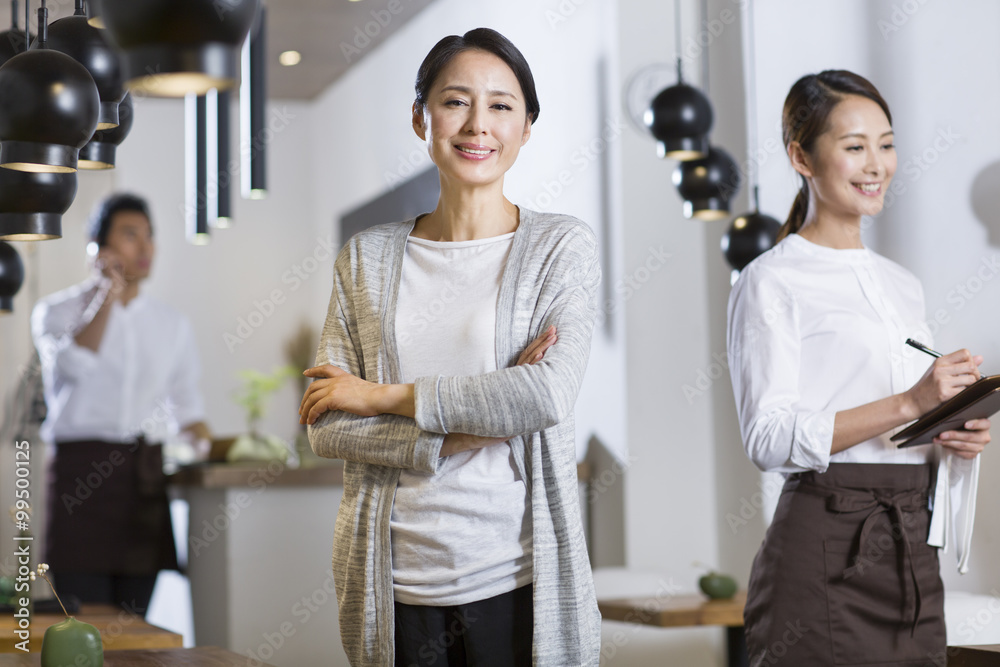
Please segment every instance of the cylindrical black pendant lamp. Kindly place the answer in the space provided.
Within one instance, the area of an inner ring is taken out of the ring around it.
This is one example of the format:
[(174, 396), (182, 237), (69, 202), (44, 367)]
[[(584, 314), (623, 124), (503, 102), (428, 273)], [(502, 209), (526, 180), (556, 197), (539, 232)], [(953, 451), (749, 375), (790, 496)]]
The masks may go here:
[(673, 174), (673, 182), (684, 200), (684, 217), (704, 220), (718, 220), (728, 217), (730, 201), (739, 189), (741, 178), (738, 166), (731, 156), (721, 148), (712, 146), (709, 150), (708, 156), (697, 160), (683, 161), (678, 164)]
[(214, 221), (217, 204), (213, 183), (218, 164), (213, 157), (218, 144), (214, 131), (217, 112), (214, 107), (217, 101), (214, 90), (203, 96), (188, 95), (185, 101), (186, 167), (186, 198), (185, 211), (186, 235), (189, 242), (195, 245), (206, 245), (210, 240), (210, 227)]
[(241, 184), (242, 196), (247, 199), (264, 199), (267, 193), (267, 144), (271, 138), (266, 127), (267, 78), (266, 45), (266, 8), (261, 6), (249, 38), (244, 45), (242, 57), (242, 81), (240, 93), (241, 127)]
[(134, 119), (134, 110), (131, 94), (127, 92), (118, 107), (119, 122), (118, 126), (107, 130), (97, 130), (90, 141), (80, 151), (78, 163), (78, 169), (95, 170), (113, 169), (116, 165), (116, 149), (121, 144), (131, 131)]
[(71, 172), (76, 170), (79, 151), (96, 129), (100, 105), (99, 93), (93, 79), (85, 67), (66, 54), (46, 48), (46, 23), (47, 11), (44, 7), (39, 10), (39, 36), (31, 49), (8, 60), (0, 69), (0, 166), (16, 170), (40, 172)]
[(22, 260), (16, 250), (7, 243), (0, 241), (0, 314), (13, 312), (13, 299), (23, 283), (24, 277), (24, 268)]
[(16, 55), (22, 53), (26, 50), (26, 44), (33, 40), (35, 35), (28, 34), (28, 42), (25, 41), (25, 32), (19, 28), (19, 5), (18, 0), (11, 0), (12, 16), (11, 29), (0, 32), (0, 66)]
[(87, 0), (86, 5), (86, 14), (89, 24), (94, 27), (100, 29), (105, 29), (101, 8), (101, 0)]
[(218, 165), (217, 174), (217, 213), (215, 219), (215, 228), (229, 228), (232, 224), (232, 185), (236, 164), (231, 162), (231, 93), (227, 91), (219, 91), (217, 95), (217, 161)]
[(203, 95), (212, 88), (227, 89), (237, 85), (239, 78), (239, 52), (256, 14), (259, 0), (101, 0), (100, 11), (112, 42), (123, 52), (123, 66), (127, 87), (134, 92), (139, 91), (152, 96), (181, 97), (189, 93)]
[(62, 238), (61, 227), (62, 217), (74, 200), (77, 190), (77, 173), (37, 173), (0, 169), (0, 240), (17, 241), (35, 241)]
[(54, 21), (48, 28), (48, 48), (67, 54), (86, 68), (94, 80), (100, 96), (100, 111), (97, 130), (109, 129), (118, 125), (118, 107), (125, 93), (118, 54), (108, 43), (105, 38), (105, 32), (90, 25), (85, 17), (84, 0), (75, 0), (75, 15)]

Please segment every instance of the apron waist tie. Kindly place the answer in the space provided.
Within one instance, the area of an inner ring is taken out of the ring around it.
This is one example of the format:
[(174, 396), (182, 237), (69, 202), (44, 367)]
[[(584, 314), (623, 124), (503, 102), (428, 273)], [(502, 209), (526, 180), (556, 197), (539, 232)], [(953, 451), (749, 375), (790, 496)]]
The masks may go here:
[(853, 564), (843, 571), (844, 578), (862, 574), (870, 562), (863, 558), (871, 532), (880, 514), (889, 513), (893, 540), (902, 542), (904, 562), (901, 576), (904, 589), (904, 622), (911, 624), (911, 638), (914, 634), (920, 619), (921, 607), (921, 592), (912, 554), (909, 536), (906, 531), (904, 513), (918, 512), (927, 508), (927, 494), (910, 490), (891, 495), (874, 491), (835, 488), (809, 484), (800, 484), (797, 490), (826, 498), (828, 511), (843, 513), (870, 511), (862, 526), (856, 552), (852, 559)]

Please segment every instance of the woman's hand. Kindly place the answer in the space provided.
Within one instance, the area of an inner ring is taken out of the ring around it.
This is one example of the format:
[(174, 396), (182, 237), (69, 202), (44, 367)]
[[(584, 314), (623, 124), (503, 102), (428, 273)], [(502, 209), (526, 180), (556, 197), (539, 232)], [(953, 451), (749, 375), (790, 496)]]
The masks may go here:
[(979, 419), (966, 422), (963, 430), (946, 431), (934, 438), (934, 443), (949, 449), (956, 455), (965, 459), (972, 459), (983, 451), (986, 444), (991, 441), (989, 419)]
[(938, 358), (919, 381), (904, 394), (909, 403), (913, 420), (918, 418), (954, 396), (981, 377), (977, 367), (984, 361), (982, 356), (973, 356), (966, 348)]
[(543, 332), (522, 351), (515, 365), (531, 365), (543, 359), (545, 353), (558, 339), (555, 326), (553, 325)]
[[(983, 361), (983, 357), (972, 355), (968, 350), (963, 349), (938, 358), (919, 381), (905, 394), (910, 403), (911, 415), (914, 419), (928, 412), (957, 394), (980, 378), (978, 367)], [(990, 441), (990, 421), (985, 419), (967, 421), (964, 429), (947, 431), (934, 438), (934, 443), (943, 446), (962, 458), (971, 459), (978, 455)]]
[(340, 368), (330, 365), (308, 368), (303, 374), (308, 377), (317, 378), (305, 391), (299, 410), (300, 424), (313, 424), (322, 413), (332, 410), (340, 410), (361, 416), (374, 416), (382, 413), (379, 407), (379, 390), (381, 385), (363, 380)]

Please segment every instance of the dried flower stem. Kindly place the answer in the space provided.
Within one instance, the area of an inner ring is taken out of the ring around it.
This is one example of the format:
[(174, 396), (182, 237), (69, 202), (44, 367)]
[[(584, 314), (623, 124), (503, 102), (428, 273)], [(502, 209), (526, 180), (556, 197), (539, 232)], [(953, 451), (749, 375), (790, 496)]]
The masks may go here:
[(69, 618), (69, 615), (57, 593), (51, 581), (44, 572), (45, 571), (40, 571), (38, 574), (48, 583), (54, 595), (62, 608), (65, 615)]

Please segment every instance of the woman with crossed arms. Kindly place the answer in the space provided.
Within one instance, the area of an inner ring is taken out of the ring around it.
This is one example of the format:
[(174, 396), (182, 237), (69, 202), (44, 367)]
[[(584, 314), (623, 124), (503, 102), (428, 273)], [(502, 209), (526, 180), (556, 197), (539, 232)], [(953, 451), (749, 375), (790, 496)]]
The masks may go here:
[(512, 204), (503, 195), (503, 182), (540, 111), (531, 73), (521, 53), (504, 37), (486, 28), (442, 39), (426, 57), (418, 72), (411, 124), (440, 172), (441, 194), (435, 211), (403, 222), (376, 226), (353, 237), (335, 262), (334, 288), (315, 367), (305, 372), (316, 379), (303, 398), (300, 415), (309, 424), (311, 446), (319, 455), (345, 459), (345, 489), (336, 524), (333, 559), (343, 643), (353, 666), (598, 665), (600, 622), (580, 517), (572, 411), (588, 359), (600, 277), (595, 235), (587, 225), (570, 216), (535, 212)]

